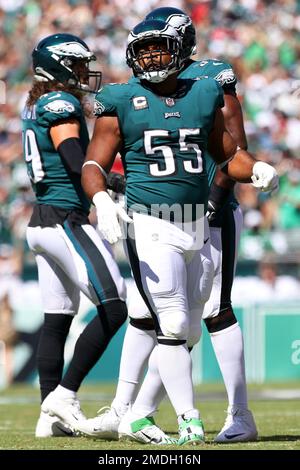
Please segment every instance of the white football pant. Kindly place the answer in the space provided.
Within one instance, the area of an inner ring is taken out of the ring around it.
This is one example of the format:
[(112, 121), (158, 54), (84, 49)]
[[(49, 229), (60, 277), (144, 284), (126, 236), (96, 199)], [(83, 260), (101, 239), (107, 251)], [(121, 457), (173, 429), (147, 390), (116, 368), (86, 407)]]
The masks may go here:
[(27, 241), (35, 256), (38, 268), (39, 283), (41, 291), (44, 313), (59, 313), (75, 315), (79, 309), (80, 290), (96, 305), (118, 299), (124, 301), (126, 296), (125, 282), (121, 276), (117, 265), (113, 257), (108, 243), (103, 241), (91, 225), (76, 225), (65, 222), (63, 226), (58, 224), (54, 227), (27, 227)]

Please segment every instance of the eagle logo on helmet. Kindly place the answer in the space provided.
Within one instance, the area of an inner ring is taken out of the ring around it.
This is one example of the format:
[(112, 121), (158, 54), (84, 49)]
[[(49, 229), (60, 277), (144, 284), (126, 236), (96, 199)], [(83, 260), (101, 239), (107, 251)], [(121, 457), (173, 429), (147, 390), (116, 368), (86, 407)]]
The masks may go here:
[(60, 56), (68, 56), (68, 57), (72, 56), (76, 58), (83, 59), (90, 59), (93, 55), (91, 52), (87, 51), (87, 50), (81, 43), (73, 42), (64, 42), (66, 43), (62, 43), (54, 45), (48, 46), (47, 49), (51, 52)]
[(146, 14), (145, 20), (160, 20), (170, 24), (173, 28), (177, 30), (182, 39), (182, 49), (183, 59), (187, 60), (196, 53), (196, 33), (191, 18), (183, 11), (177, 8), (173, 7), (160, 7), (153, 10), (147, 15)]
[(172, 26), (174, 28), (178, 30), (180, 30), (192, 23), (186, 15), (174, 14), (169, 17), (166, 22)]

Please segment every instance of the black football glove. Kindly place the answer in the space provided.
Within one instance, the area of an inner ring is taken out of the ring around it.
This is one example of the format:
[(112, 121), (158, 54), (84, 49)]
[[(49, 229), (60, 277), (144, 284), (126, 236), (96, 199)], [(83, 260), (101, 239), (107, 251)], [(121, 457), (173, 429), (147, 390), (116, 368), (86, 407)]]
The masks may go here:
[(208, 200), (206, 216), (208, 220), (209, 223), (213, 222), (215, 219), (217, 215), (218, 210), (224, 205), (222, 204), (219, 205), (214, 202), (215, 201), (209, 200)]
[(120, 193), (125, 194), (126, 183), (126, 179), (125, 178), (122, 174), (113, 172), (109, 172), (106, 183), (107, 183), (108, 190), (109, 189), (116, 193)]

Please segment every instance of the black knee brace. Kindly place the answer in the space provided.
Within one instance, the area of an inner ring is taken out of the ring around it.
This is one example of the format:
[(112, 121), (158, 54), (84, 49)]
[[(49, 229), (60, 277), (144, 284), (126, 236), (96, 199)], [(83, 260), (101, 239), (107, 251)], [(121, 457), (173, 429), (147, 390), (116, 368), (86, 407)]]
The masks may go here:
[(219, 313), (216, 317), (208, 318), (204, 320), (208, 331), (210, 333), (214, 333), (220, 331), (229, 327), (238, 322), (233, 311), (232, 306), (227, 304), (226, 306), (225, 306), (221, 304)]
[(129, 321), (132, 326), (138, 329), (148, 331), (156, 329), (152, 318), (135, 318), (129, 317)]
[(177, 346), (181, 345), (186, 344), (186, 340), (177, 339), (169, 337), (159, 337), (157, 340), (158, 343), (164, 345), (173, 346)]

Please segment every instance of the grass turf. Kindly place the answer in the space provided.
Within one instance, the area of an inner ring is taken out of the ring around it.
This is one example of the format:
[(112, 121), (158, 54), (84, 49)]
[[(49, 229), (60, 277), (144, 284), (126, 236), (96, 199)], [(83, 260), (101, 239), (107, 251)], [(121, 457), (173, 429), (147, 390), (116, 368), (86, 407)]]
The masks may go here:
[[(264, 391), (264, 387), (250, 387), (250, 395), (256, 398), (249, 403), (255, 418), (259, 432), (259, 441), (250, 443), (214, 444), (213, 439), (223, 426), (225, 415), (226, 402), (220, 386), (206, 386), (198, 388), (200, 398), (197, 403), (205, 426), (206, 436), (206, 444), (201, 446), (201, 450), (212, 449), (217, 450), (222, 449), (231, 450), (235, 449), (260, 450), (300, 450), (300, 415), (299, 400), (279, 400), (259, 398), (259, 393)], [(57, 438), (35, 439), (34, 431), (39, 412), (39, 395), (37, 390), (28, 386), (14, 386), (0, 393), (0, 449), (23, 450), (115, 450), (125, 450), (184, 449), (177, 446), (146, 446), (139, 443), (97, 440), (82, 437), (76, 438)], [(113, 393), (113, 386), (95, 386), (82, 387), (79, 394), (84, 412), (89, 417), (95, 416), (98, 409), (102, 406), (109, 404)], [(177, 437), (177, 425), (175, 415), (169, 403), (165, 401), (161, 405), (156, 421), (166, 432), (173, 436)], [(292, 388), (297, 386), (289, 384), (274, 386), (277, 391), (283, 388)], [(265, 386), (269, 391), (272, 386)]]

